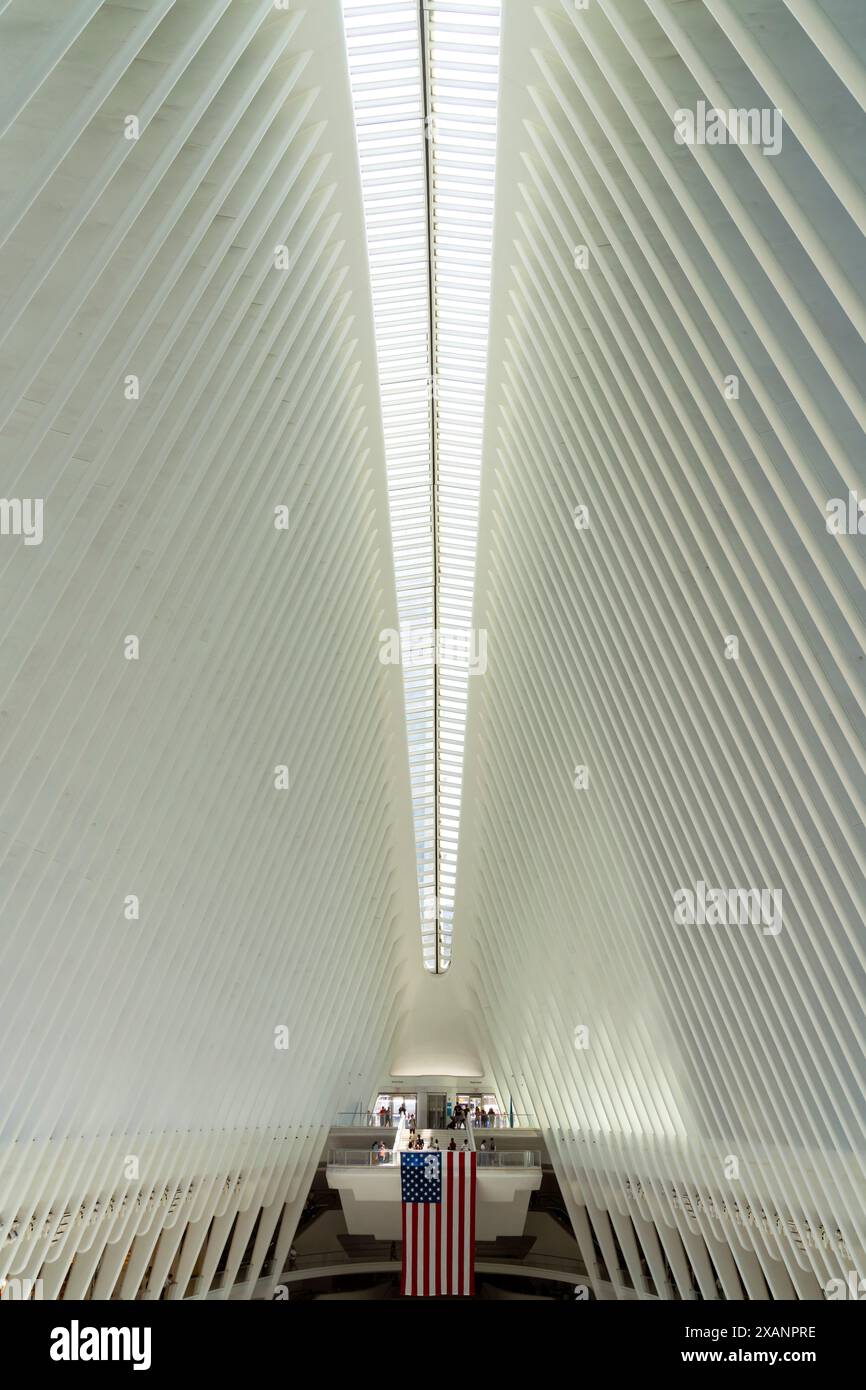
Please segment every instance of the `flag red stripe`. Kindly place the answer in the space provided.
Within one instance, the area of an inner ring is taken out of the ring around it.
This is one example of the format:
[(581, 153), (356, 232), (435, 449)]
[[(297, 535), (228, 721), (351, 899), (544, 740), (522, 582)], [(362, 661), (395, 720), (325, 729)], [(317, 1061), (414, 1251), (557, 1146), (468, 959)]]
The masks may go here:
[(464, 1162), (466, 1155), (463, 1150), (459, 1152), (458, 1186), (458, 1260), (457, 1295), (465, 1294), (464, 1281), (465, 1247), (465, 1170)]
[(418, 1236), (419, 1227), (418, 1214), (418, 1204), (412, 1204), (412, 1280), (411, 1293), (417, 1295), (419, 1291), (418, 1276), (419, 1245)]
[(444, 1291), (442, 1285), (442, 1271), (441, 1267), (442, 1255), (442, 1204), (440, 1201), (435, 1210), (435, 1259), (434, 1263), (435, 1277), (434, 1294), (441, 1295)]
[(453, 1267), (453, 1249), (454, 1227), (453, 1217), (454, 1211), (454, 1173), (453, 1154), (449, 1153), (446, 1157), (447, 1222), (447, 1260), (445, 1293), (452, 1293)]
[(474, 1296), (475, 1288), (474, 1265), (475, 1231), (475, 1217), (476, 1207), (475, 1198), (476, 1176), (476, 1155), (473, 1151), (469, 1156), (470, 1163), (468, 1204), (469, 1208), (469, 1229), (467, 1258), (468, 1274), (468, 1293)]
[(423, 1203), (424, 1226), (423, 1241), (423, 1256), (422, 1261), (423, 1277), (422, 1290), (425, 1297), (430, 1295), (429, 1278), (429, 1258), (430, 1236), (430, 1203)]

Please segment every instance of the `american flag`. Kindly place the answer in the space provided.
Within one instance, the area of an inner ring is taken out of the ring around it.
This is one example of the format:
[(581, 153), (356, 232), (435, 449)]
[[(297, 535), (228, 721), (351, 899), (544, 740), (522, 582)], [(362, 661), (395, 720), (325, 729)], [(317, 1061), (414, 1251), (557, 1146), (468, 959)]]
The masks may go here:
[(476, 1153), (469, 1151), (401, 1152), (402, 1224), (403, 1231), (401, 1292), (406, 1296), (474, 1295), (474, 1252), (476, 1181)]

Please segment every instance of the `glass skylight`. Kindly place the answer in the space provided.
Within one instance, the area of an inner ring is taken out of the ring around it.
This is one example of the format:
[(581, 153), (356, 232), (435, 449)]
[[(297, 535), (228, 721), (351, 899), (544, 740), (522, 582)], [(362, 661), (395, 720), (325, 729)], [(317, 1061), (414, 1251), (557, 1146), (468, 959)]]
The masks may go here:
[(482, 672), (486, 662), (486, 634), (471, 633), (480, 483), (492, 247), (500, 14), (500, 0), (477, 0), (474, 4), (431, 3), (425, 8), (428, 106), (431, 135), (431, 207), (433, 290), (437, 536), (436, 554), (440, 643), (438, 702), (438, 814), (440, 958), (450, 959), (452, 936), (468, 683), (471, 669)]
[(343, 0), (368, 243), (388, 479), (409, 748), (424, 964), (439, 974), (450, 965), (469, 669), (484, 671), (487, 641), (471, 632), (490, 292), (500, 0), (476, 0), (473, 4), (414, 0)]

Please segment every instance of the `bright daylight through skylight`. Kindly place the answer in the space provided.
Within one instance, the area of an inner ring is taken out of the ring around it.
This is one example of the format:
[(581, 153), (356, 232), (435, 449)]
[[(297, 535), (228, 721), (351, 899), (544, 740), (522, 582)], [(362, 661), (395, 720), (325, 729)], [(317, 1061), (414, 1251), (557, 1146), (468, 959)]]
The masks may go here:
[(473, 4), (343, 0), (370, 262), (400, 631), (383, 641), (382, 660), (399, 659), (403, 666), (424, 963), (430, 971), (444, 972), (451, 959), (468, 680), (486, 666), (486, 644), (472, 629), (472, 616), (489, 309), (499, 45), (500, 0), (478, 0)]

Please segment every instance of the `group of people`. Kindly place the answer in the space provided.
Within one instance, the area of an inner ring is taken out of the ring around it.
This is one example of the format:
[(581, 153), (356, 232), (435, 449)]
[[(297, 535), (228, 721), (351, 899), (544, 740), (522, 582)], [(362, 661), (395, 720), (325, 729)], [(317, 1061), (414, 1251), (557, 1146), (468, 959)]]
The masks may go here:
[[(459, 1103), (454, 1106), (453, 1113), (450, 1100), (447, 1105), (447, 1129), (454, 1130), (471, 1124), (476, 1127), (487, 1128), (495, 1127), (497, 1120), (496, 1111), (491, 1107), (485, 1111), (483, 1106)], [(391, 1108), (384, 1104), (373, 1114), (368, 1113), (370, 1123), (374, 1123), (382, 1127), (389, 1127), (393, 1124)], [(408, 1115), (405, 1101), (399, 1106), (398, 1115), (401, 1119), (406, 1119), (411, 1134), (415, 1133), (415, 1115)]]
[[(437, 1138), (432, 1134), (428, 1139), (426, 1145), (423, 1136), (419, 1135), (415, 1136), (414, 1131), (407, 1145), (408, 1149), (413, 1150), (441, 1151), (441, 1147)], [(448, 1151), (452, 1152), (457, 1151), (458, 1146), (456, 1141), (453, 1137), (448, 1144)], [(469, 1140), (465, 1139), (462, 1145), (462, 1150), (469, 1150)]]
[[(441, 1144), (434, 1134), (429, 1136), (425, 1145), (424, 1137), (416, 1132), (415, 1118), (414, 1115), (409, 1118), (410, 1136), (407, 1146), (408, 1150), (441, 1152)], [(373, 1161), (379, 1163), (391, 1163), (393, 1159), (392, 1151), (388, 1149), (383, 1140), (373, 1142), (372, 1149), (375, 1156)], [(494, 1153), (496, 1149), (495, 1140), (491, 1137), (489, 1142), (484, 1138), (480, 1144), (480, 1153)], [(452, 1152), (458, 1151), (457, 1140), (452, 1136), (446, 1150)], [(464, 1139), (459, 1151), (470, 1151), (469, 1139)]]
[[(457, 1103), (447, 1125), (448, 1130), (466, 1126), (468, 1122), (477, 1127), (494, 1127), (496, 1122), (496, 1113), (491, 1106), (486, 1112), (482, 1106)], [(450, 1102), (448, 1108), (450, 1115)]]

